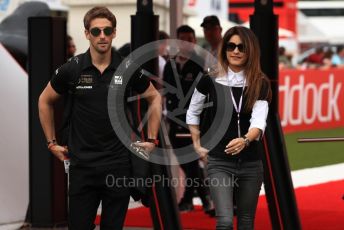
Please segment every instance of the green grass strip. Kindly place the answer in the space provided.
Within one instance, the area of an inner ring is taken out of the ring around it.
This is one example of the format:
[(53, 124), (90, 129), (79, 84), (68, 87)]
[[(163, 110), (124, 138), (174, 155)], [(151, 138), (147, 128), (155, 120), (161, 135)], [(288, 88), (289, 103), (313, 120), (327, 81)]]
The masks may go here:
[[(289, 134), (285, 134), (285, 139), (289, 161), (292, 170), (315, 167), (340, 163), (344, 163), (344, 142), (333, 142), (311, 143), (298, 143), (296, 139), (301, 138), (328, 137), (344, 137), (344, 128), (339, 128), (335, 129), (324, 130), (301, 132)], [(344, 173), (344, 172), (337, 172), (340, 173)]]

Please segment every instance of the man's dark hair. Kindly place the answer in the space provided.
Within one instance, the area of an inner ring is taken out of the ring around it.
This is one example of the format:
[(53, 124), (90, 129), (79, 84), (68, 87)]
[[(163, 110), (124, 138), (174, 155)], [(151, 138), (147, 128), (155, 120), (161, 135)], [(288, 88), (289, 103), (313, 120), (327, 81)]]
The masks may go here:
[(97, 7), (94, 7), (87, 12), (84, 17), (84, 26), (86, 30), (89, 30), (90, 28), (90, 24), (93, 19), (100, 18), (105, 18), (109, 20), (112, 24), (113, 28), (116, 28), (116, 23), (117, 23), (115, 15), (111, 12), (108, 8), (100, 6), (95, 6)]
[(209, 15), (211, 16), (206, 16), (203, 20), (202, 25), (201, 23), (201, 27), (205, 27), (203, 28), (210, 26), (217, 26), (221, 27), (220, 22), (217, 16), (215, 15)]
[(278, 52), (280, 56), (283, 55), (285, 55), (286, 50), (285, 47), (281, 46), (280, 48), (279, 46)]
[(74, 39), (69, 35), (67, 35), (67, 43), (68, 43)]
[(180, 33), (192, 33), (195, 37), (195, 33), (194, 28), (193, 30), (190, 26), (186, 25), (183, 25), (177, 28), (177, 37), (178, 37)]

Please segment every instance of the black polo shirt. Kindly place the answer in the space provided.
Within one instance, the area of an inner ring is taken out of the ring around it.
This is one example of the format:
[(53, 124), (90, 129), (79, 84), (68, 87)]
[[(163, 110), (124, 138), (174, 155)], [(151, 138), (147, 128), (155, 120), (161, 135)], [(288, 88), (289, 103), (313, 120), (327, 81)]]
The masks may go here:
[[(108, 93), (108, 89), (115, 72), (122, 60), (121, 56), (116, 51), (112, 51), (111, 63), (102, 74), (92, 63), (89, 49), (86, 53), (76, 56), (56, 70), (51, 80), (51, 87), (59, 94), (66, 94), (74, 82), (79, 82), (73, 86), (75, 88), (74, 101), (71, 118), (71, 126), (68, 141), (68, 146), (71, 157), (72, 164), (86, 166), (99, 166), (109, 164), (119, 163), (123, 164), (128, 163), (129, 159), (128, 151), (119, 139), (114, 131), (109, 118), (107, 101)], [(136, 76), (136, 73), (130, 80), (126, 87), (131, 87), (138, 93), (143, 93), (149, 86), (150, 82), (146, 76)]]

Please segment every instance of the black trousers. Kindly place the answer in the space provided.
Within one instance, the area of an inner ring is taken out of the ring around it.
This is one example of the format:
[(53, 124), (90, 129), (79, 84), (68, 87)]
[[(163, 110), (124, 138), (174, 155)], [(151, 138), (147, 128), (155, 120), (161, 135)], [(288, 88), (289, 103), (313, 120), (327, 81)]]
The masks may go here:
[(180, 203), (188, 203), (192, 204), (192, 200), (194, 195), (194, 191), (196, 190), (202, 202), (202, 204), (206, 204), (208, 202), (207, 197), (210, 193), (206, 190), (210, 189), (204, 185), (204, 176), (201, 168), (200, 168), (198, 160), (194, 161), (180, 165), (183, 170), (185, 174), (185, 191), (182, 198)]
[(120, 167), (117, 165), (107, 165), (109, 166), (93, 167), (85, 167), (71, 166), (70, 170), (69, 189), (69, 230), (90, 230), (95, 228), (94, 222), (100, 202), (102, 206), (102, 210), (100, 226), (100, 230), (119, 230), (123, 228), (123, 226), (129, 202), (130, 194), (129, 188), (125, 184), (123, 178), (128, 178), (130, 175), (130, 166)]

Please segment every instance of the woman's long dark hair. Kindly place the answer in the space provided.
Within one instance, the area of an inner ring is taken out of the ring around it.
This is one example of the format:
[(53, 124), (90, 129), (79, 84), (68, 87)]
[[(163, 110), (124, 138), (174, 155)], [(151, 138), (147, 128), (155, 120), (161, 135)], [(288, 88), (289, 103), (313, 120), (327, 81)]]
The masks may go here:
[(248, 111), (252, 110), (254, 103), (258, 100), (264, 83), (264, 88), (267, 87), (267, 94), (265, 99), (269, 102), (271, 101), (271, 93), (270, 82), (266, 75), (262, 72), (260, 62), (260, 50), (258, 40), (255, 35), (250, 29), (240, 26), (235, 26), (226, 31), (219, 49), (219, 67), (223, 70), (218, 73), (225, 71), (227, 75), (229, 64), (226, 53), (227, 53), (226, 45), (230, 39), (234, 35), (238, 35), (242, 41), (244, 47), (244, 51), (247, 57), (246, 61), (244, 64), (244, 73), (246, 77), (247, 89), (245, 93), (247, 97), (247, 100), (245, 106), (245, 110)]

